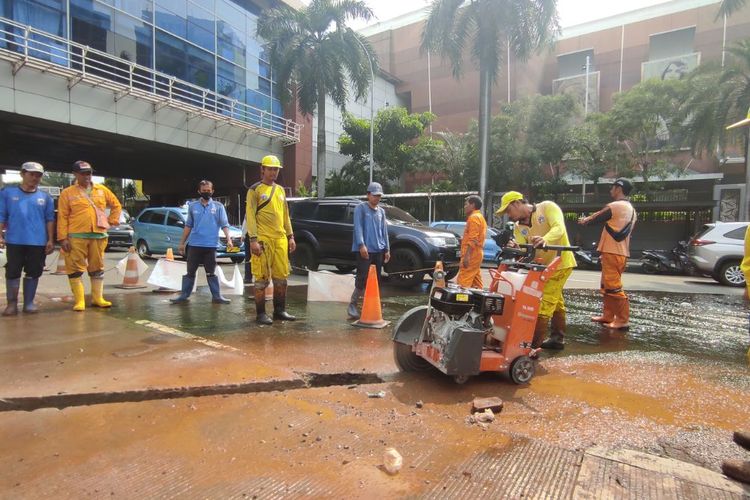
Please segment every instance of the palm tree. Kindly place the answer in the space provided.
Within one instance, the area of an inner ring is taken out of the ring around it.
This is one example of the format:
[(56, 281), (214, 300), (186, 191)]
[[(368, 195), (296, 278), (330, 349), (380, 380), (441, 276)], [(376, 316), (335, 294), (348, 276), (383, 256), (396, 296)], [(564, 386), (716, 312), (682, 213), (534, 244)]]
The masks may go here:
[(717, 20), (725, 16), (728, 17), (745, 6), (747, 0), (722, 0), (718, 11), (716, 17)]
[(422, 49), (439, 53), (450, 60), (454, 76), (457, 80), (462, 75), (465, 52), (469, 43), (471, 57), (480, 74), (479, 139), (480, 172), (479, 187), (481, 197), (485, 196), (487, 180), (488, 138), (491, 107), (490, 102), (491, 87), (496, 81), (508, 47), (518, 59), (525, 60), (536, 50), (553, 39), (559, 30), (557, 21), (556, 0), (434, 0), (422, 36)]
[(295, 10), (283, 4), (263, 12), (258, 22), (257, 35), (268, 42), (269, 56), (276, 80), (281, 91), (280, 96), (284, 103), (294, 97), (301, 113), (309, 116), (317, 111), (318, 130), (317, 135), (317, 195), (322, 198), (325, 194), (326, 160), (325, 100), (328, 95), (344, 111), (350, 90), (347, 83), (352, 82), (355, 97), (359, 100), (365, 96), (370, 84), (370, 60), (377, 71), (377, 61), (367, 40), (346, 26), (347, 21), (360, 18), (370, 20), (374, 15), (364, 0), (312, 0), (306, 8)]

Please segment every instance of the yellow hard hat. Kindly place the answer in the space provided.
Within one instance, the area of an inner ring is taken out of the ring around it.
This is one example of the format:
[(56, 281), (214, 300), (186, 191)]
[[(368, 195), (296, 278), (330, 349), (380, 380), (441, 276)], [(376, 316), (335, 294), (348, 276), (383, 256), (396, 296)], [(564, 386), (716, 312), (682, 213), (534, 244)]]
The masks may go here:
[(507, 209), (510, 204), (515, 201), (524, 199), (524, 196), (520, 192), (514, 191), (509, 191), (504, 194), (501, 199), (501, 204), (500, 208), (496, 211), (496, 215), (503, 215)]
[(263, 167), (270, 167), (283, 168), (278, 158), (274, 155), (267, 155), (262, 158), (261, 165)]

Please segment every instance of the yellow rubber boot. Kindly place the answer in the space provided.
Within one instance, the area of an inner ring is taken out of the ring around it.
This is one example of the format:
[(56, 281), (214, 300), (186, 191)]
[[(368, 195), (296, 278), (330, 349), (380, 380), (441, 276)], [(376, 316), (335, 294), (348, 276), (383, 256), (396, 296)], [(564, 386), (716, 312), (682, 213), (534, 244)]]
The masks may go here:
[(112, 306), (111, 302), (104, 299), (103, 296), (103, 278), (91, 278), (91, 283), (92, 305), (97, 307), (104, 308), (108, 308)]
[(75, 278), (69, 278), (69, 284), (74, 298), (74, 302), (73, 311), (85, 311), (85, 292), (83, 283), (81, 277)]

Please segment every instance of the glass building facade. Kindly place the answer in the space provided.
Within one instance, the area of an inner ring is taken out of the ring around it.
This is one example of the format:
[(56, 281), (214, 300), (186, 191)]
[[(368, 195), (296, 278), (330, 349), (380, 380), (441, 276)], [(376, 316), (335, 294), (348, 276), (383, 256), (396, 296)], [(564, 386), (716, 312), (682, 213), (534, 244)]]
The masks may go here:
[[(124, 60), (159, 71), (275, 115), (283, 117), (283, 109), (277, 96), (272, 72), (262, 41), (257, 38), (256, 26), (260, 8), (250, 0), (81, 0), (0, 0), (0, 16), (116, 56)], [(65, 47), (60, 47), (60, 56), (56, 58), (54, 51), (47, 50), (44, 54), (30, 54), (64, 65), (73, 64), (66, 60)], [(36, 34), (44, 44), (55, 46), (60, 43)]]

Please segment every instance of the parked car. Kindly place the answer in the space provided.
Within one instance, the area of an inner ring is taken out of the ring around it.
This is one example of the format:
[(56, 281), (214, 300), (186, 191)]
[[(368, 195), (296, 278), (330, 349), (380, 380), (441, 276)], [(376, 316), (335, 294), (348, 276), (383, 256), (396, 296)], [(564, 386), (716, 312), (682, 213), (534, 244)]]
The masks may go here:
[[(290, 212), (297, 248), (291, 255), (292, 272), (303, 274), (308, 270), (317, 270), (320, 264), (335, 265), (341, 272), (355, 269), (356, 261), (352, 248), (354, 210), (362, 201), (355, 199), (305, 199), (290, 201)], [(430, 228), (406, 212), (396, 207), (381, 202), (386, 214), (391, 253), (391, 259), (384, 267), (394, 284), (409, 287), (422, 282), (427, 269), (432, 269), (439, 260), (446, 265), (457, 264), (460, 259), (460, 248), (457, 239), (453, 233)], [(458, 266), (448, 267), (446, 274), (449, 280), (457, 274)]]
[(744, 253), (744, 236), (750, 222), (718, 222), (706, 225), (690, 240), (688, 247), (688, 256), (698, 272), (712, 276), (716, 280), (725, 285), (738, 287), (745, 286), (745, 278), (740, 268)]
[(108, 236), (107, 249), (114, 248), (128, 248), (133, 246), (133, 239), (134, 231), (132, 225), (130, 225), (131, 218), (128, 212), (123, 209), (120, 216), (118, 225), (111, 226), (107, 230)]
[[(177, 252), (178, 247), (188, 214), (187, 207), (161, 207), (157, 208), (147, 208), (142, 211), (133, 222), (135, 246), (138, 253), (142, 258), (155, 254), (163, 254), (170, 248)], [(217, 258), (230, 258), (232, 262), (239, 263), (244, 261), (245, 254), (243, 251), (237, 252), (226, 252), (226, 239), (222, 230), (219, 230), (220, 241), (217, 247)], [(242, 236), (241, 229), (231, 225), (229, 231), (235, 245), (239, 245)]]
[[(501, 249), (496, 242), (499, 232), (493, 228), (488, 228), (483, 248), (483, 262), (496, 264), (500, 259)], [(449, 231), (457, 236), (460, 240), (463, 236), (466, 224), (466, 221), (438, 221), (430, 223), (430, 227)]]

